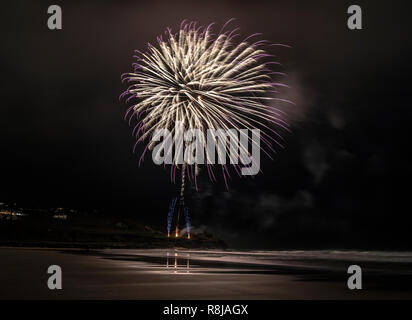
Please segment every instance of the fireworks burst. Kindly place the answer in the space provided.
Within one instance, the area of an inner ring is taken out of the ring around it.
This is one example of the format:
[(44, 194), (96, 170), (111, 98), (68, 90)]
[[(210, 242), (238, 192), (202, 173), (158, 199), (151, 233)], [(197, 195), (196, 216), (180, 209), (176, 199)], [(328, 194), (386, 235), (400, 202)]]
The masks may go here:
[[(275, 129), (287, 129), (287, 125), (282, 118), (282, 114), (274, 105), (274, 101), (287, 101), (276, 97), (278, 87), (286, 85), (274, 81), (273, 77), (282, 73), (272, 71), (272, 66), (278, 64), (266, 50), (271, 45), (265, 40), (251, 41), (260, 34), (251, 35), (242, 41), (235, 41), (239, 37), (238, 29), (226, 30), (227, 22), (219, 33), (213, 34), (213, 24), (206, 27), (198, 26), (193, 22), (182, 22), (179, 32), (175, 33), (169, 28), (165, 31), (165, 39), (161, 36), (157, 38), (158, 47), (149, 44), (146, 52), (135, 51), (137, 62), (133, 64), (134, 71), (122, 75), (122, 79), (132, 84), (120, 97), (127, 97), (127, 102), (134, 101), (133, 105), (127, 110), (125, 117), (130, 121), (136, 116), (137, 122), (133, 132), (137, 139), (135, 147), (140, 142), (145, 144), (139, 163), (143, 160), (146, 152), (154, 147), (150, 138), (157, 129), (167, 129), (174, 135), (177, 123), (182, 123), (185, 129), (198, 129), (205, 134), (208, 129), (235, 129), (238, 135), (242, 134), (241, 129), (251, 130), (257, 128), (261, 130), (261, 150), (271, 158), (271, 154), (274, 150), (272, 144), (280, 145), (281, 137)], [(194, 178), (195, 182), (198, 169), (197, 164), (190, 165), (185, 163), (181, 167), (183, 176), (186, 171), (189, 178)], [(205, 164), (210, 178), (214, 181), (213, 164), (206, 160)], [(220, 167), (226, 184), (229, 171), (225, 164)], [(174, 182), (177, 165), (175, 161), (171, 167), (171, 177)], [(234, 165), (235, 170), (239, 173), (239, 165)], [(176, 148), (183, 148), (182, 144)]]

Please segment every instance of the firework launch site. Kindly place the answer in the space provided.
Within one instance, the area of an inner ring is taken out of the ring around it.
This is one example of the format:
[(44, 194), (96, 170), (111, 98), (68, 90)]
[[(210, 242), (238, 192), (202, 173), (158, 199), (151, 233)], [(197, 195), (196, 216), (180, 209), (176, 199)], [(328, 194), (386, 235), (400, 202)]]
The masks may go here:
[(87, 249), (106, 248), (165, 248), (172, 247), (195, 248), (222, 248), (226, 247), (225, 243), (208, 232), (193, 232), (190, 241), (185, 237), (167, 237), (167, 233), (158, 227), (139, 223), (132, 217), (114, 217), (108, 214), (90, 211), (84, 211), (66, 208), (38, 209), (17, 208), (5, 205), (0, 211), (0, 246), (70, 248), (83, 248)]

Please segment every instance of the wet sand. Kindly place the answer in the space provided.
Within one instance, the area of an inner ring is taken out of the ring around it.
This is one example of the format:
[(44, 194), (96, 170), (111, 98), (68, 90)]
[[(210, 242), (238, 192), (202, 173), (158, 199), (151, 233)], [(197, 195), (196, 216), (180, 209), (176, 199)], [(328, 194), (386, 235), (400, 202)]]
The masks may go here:
[[(0, 248), (0, 299), (218, 299), (386, 299), (412, 299), (412, 252), (314, 251), (235, 251), (168, 249), (139, 250), (125, 249), (109, 249), (94, 251), (78, 249), (4, 248)], [(348, 290), (347, 285), (347, 267), (352, 264), (361, 265), (363, 274), (363, 290)], [(53, 264), (61, 266), (63, 274), (63, 290), (49, 290), (47, 286), (47, 268)]]

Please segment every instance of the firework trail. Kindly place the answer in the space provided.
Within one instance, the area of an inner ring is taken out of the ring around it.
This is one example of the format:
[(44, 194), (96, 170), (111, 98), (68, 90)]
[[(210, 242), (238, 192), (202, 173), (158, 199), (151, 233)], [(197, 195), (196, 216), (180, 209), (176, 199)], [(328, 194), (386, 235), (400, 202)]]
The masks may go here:
[[(272, 71), (272, 67), (279, 64), (267, 50), (272, 46), (286, 46), (279, 44), (270, 44), (264, 40), (253, 40), (261, 34), (254, 34), (239, 41), (239, 28), (228, 29), (229, 20), (218, 33), (214, 33), (212, 23), (208, 26), (199, 26), (194, 22), (182, 22), (179, 30), (175, 33), (168, 27), (164, 35), (157, 38), (157, 47), (149, 43), (145, 52), (136, 50), (136, 61), (133, 65), (133, 72), (123, 74), (121, 79), (131, 84), (121, 96), (127, 98), (126, 103), (134, 101), (127, 111), (125, 117), (130, 123), (135, 118), (137, 123), (132, 131), (137, 140), (134, 149), (141, 142), (144, 146), (139, 161), (139, 166), (148, 150), (152, 150), (154, 143), (151, 138), (157, 129), (166, 129), (176, 136), (176, 124), (182, 124), (184, 130), (198, 129), (206, 136), (208, 129), (225, 129), (231, 137), (234, 133), (238, 137), (245, 134), (242, 129), (260, 129), (261, 149), (270, 159), (274, 144), (281, 145), (282, 139), (277, 130), (281, 128), (287, 130), (287, 125), (282, 118), (281, 111), (274, 106), (276, 101), (292, 102), (276, 97), (279, 88), (287, 85), (275, 81), (274, 77), (283, 73)], [(182, 178), (181, 191), (181, 203), (184, 193), (185, 175), (197, 185), (196, 177), (199, 170), (198, 164), (178, 164), (176, 156), (171, 166), (171, 180), (175, 181), (176, 169), (180, 169)], [(214, 165), (206, 156), (205, 166), (211, 180), (216, 180)], [(226, 164), (219, 165), (226, 185), (230, 175)], [(175, 154), (179, 154), (184, 147), (183, 142), (174, 147)], [(240, 167), (237, 163), (233, 168), (240, 175)], [(172, 146), (164, 153), (173, 153)], [(240, 143), (244, 153), (251, 155)], [(247, 139), (250, 144), (254, 143), (248, 135)], [(179, 205), (184, 209), (184, 202)]]
[(170, 238), (170, 234), (172, 223), (173, 218), (174, 214), (175, 207), (177, 202), (177, 198), (173, 198), (169, 207), (169, 210), (167, 218), (167, 227), (168, 235)]
[(190, 221), (189, 210), (186, 206), (184, 209), (184, 213), (186, 222), (186, 229), (188, 236), (189, 240), (190, 239), (191, 223)]

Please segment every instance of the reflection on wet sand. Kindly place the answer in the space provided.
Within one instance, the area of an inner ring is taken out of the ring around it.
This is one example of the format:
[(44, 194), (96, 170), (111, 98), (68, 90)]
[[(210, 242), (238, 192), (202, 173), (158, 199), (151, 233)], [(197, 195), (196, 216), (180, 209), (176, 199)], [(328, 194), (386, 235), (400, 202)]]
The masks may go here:
[[(171, 255), (168, 251), (166, 254), (166, 268), (174, 268), (173, 273), (183, 272), (188, 273), (190, 273), (190, 254), (184, 254), (183, 256), (179, 256), (177, 252), (175, 252)], [(183, 264), (179, 264), (179, 260), (181, 263)]]
[[(379, 299), (412, 299), (412, 252), (340, 250), (251, 251), (225, 250), (151, 249), (109, 249), (99, 250), (20, 248), (0, 248), (0, 259), (3, 272), (0, 275), (0, 299), (194, 299)], [(39, 281), (39, 275), (46, 275), (44, 266), (55, 264), (61, 266), (64, 274), (64, 289), (57, 294), (48, 289), (44, 282)], [(351, 264), (362, 266), (363, 290), (349, 290), (347, 286), (348, 275), (347, 270)]]

